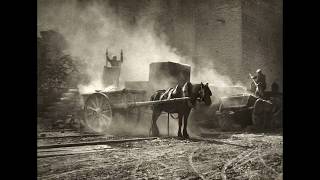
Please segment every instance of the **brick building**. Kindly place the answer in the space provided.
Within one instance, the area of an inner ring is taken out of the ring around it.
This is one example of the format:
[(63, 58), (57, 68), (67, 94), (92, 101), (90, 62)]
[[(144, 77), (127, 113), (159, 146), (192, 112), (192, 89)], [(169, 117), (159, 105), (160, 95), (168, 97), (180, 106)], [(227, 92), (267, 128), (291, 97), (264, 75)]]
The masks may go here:
[(244, 84), (249, 85), (248, 73), (254, 73), (257, 68), (261, 68), (267, 77), (267, 89), (270, 90), (271, 83), (275, 81), (280, 85), (280, 91), (282, 91), (282, 0), (189, 0), (135, 1), (127, 1), (112, 1), (117, 10), (118, 14), (128, 21), (132, 25), (138, 17), (157, 14), (156, 19), (155, 30), (164, 33), (168, 36), (168, 44), (178, 50), (178, 52), (186, 58), (183, 63), (190, 64), (191, 60), (195, 66), (192, 74), (204, 67), (213, 67), (219, 74), (229, 76), (233, 82), (239, 81)]

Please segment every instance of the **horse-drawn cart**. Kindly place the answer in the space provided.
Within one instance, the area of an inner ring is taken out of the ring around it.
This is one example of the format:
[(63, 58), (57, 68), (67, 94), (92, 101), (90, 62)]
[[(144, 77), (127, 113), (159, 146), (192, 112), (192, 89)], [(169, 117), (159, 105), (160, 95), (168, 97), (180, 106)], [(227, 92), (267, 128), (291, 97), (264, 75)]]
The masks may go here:
[(282, 125), (282, 95), (269, 92), (266, 92), (267, 98), (263, 99), (256, 96), (252, 94), (247, 93), (230, 96), (220, 98), (220, 103), (216, 116), (218, 117), (218, 121), (219, 125), (222, 130), (231, 130), (234, 128), (233, 125), (239, 125), (243, 128), (253, 125), (254, 128), (261, 129), (271, 129), (280, 128)]
[(135, 120), (137, 123), (140, 119), (142, 111), (142, 107), (158, 104), (167, 103), (172, 103), (189, 99), (188, 97), (178, 98), (166, 100), (154, 101), (146, 101), (146, 90), (140, 90), (122, 89), (124, 90), (108, 91), (97, 91), (93, 93), (89, 94), (82, 94), (84, 102), (84, 118), (85, 126), (91, 130), (95, 132), (102, 133), (111, 130), (113, 122), (113, 117), (116, 112), (125, 116), (125, 120)]

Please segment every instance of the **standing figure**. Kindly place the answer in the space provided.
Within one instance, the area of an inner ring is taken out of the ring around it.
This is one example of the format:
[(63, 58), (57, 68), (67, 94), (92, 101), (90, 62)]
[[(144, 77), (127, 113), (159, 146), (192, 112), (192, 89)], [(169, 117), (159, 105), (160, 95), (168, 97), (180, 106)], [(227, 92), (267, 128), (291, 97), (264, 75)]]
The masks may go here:
[(121, 49), (120, 60), (117, 59), (117, 56), (113, 56), (112, 59), (109, 58), (108, 53), (108, 48), (106, 51), (106, 57), (107, 63), (108, 61), (111, 65), (111, 67), (120, 67), (120, 66), (123, 62), (123, 52)]
[(251, 76), (250, 74), (251, 79), (255, 82), (252, 83), (254, 83), (256, 87), (255, 94), (257, 96), (262, 97), (264, 96), (264, 92), (267, 86), (266, 82), (266, 78), (264, 74), (262, 73), (261, 69), (258, 69), (255, 76)]
[[(121, 71), (121, 65), (123, 62), (123, 53), (121, 49), (120, 60), (117, 59), (117, 56), (113, 56), (112, 59), (109, 58), (108, 49), (106, 51), (106, 65), (104, 66), (103, 81), (105, 86), (109, 86), (112, 85), (118, 87), (119, 87), (119, 79)], [(108, 63), (110, 63), (111, 67), (108, 66)]]
[(275, 82), (273, 82), (271, 86), (271, 91), (274, 93), (278, 93), (279, 91), (279, 85)]

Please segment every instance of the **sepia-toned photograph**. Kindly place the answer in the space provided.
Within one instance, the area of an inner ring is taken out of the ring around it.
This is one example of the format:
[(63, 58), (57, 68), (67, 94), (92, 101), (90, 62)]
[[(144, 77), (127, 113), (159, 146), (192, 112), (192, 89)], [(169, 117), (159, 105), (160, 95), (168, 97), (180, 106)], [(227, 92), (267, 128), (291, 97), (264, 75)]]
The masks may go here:
[(37, 0), (37, 179), (157, 179), (274, 180), (283, 180), (283, 30), (283, 0)]

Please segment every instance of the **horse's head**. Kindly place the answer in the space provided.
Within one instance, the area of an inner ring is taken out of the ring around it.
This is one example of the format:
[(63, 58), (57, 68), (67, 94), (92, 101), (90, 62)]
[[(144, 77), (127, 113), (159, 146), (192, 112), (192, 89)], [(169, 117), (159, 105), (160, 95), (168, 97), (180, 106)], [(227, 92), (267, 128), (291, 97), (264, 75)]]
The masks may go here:
[(200, 99), (200, 101), (205, 103), (207, 105), (211, 105), (211, 100), (210, 96), (212, 96), (212, 93), (209, 87), (207, 82), (205, 85), (201, 82), (201, 84), (195, 84), (193, 85), (189, 82), (188, 82), (184, 85), (183, 89), (183, 93), (185, 97), (189, 97), (191, 98), (191, 102), (194, 107), (195, 104), (197, 99)]
[(204, 102), (205, 104), (209, 106), (209, 104), (210, 106), (212, 102), (210, 97), (212, 96), (212, 93), (207, 82), (205, 85), (201, 82), (200, 87), (199, 94), (200, 100)]

